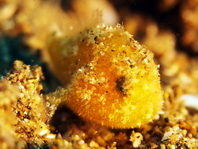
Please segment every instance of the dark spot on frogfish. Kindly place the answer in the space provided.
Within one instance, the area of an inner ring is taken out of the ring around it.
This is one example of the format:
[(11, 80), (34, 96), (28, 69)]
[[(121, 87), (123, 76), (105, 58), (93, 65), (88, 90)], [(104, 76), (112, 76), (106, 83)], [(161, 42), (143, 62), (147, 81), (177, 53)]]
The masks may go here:
[(124, 93), (125, 89), (124, 87), (124, 83), (126, 79), (124, 76), (121, 77), (116, 80), (116, 85), (117, 89), (123, 93)]

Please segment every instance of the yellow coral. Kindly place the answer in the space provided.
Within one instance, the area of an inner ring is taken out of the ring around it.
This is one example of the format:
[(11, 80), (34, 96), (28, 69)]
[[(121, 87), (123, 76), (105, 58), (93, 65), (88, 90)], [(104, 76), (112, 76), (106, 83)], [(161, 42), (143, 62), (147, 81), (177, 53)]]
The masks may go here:
[[(14, 69), (9, 73), (7, 75), (3, 80), (7, 81), (9, 84), (3, 86), (0, 83), (0, 92), (3, 87), (8, 89), (4, 89), (4, 94), (0, 93), (0, 97), (4, 95), (0, 103), (0, 114), (1, 118), (0, 119), (5, 118), (7, 119), (6, 114), (9, 114), (12, 121), (6, 120), (7, 124), (10, 128), (9, 132), (14, 132), (13, 136), (20, 139), (20, 141), (26, 142), (33, 145), (40, 145), (45, 142), (49, 142), (56, 137), (55, 135), (50, 133), (48, 122), (51, 117), (50, 111), (54, 110), (52, 109), (49, 110), (50, 106), (43, 98), (42, 94), (40, 92), (43, 87), (40, 82), (43, 77), (41, 67), (36, 66), (31, 68), (29, 65), (25, 65), (20, 61), (14, 61)], [(6, 110), (2, 109), (1, 107), (5, 107), (6, 103), (8, 105)], [(16, 86), (7, 86), (12, 83)], [(5, 126), (2, 127), (6, 130)], [(1, 116), (2, 113), (5, 115)], [(0, 122), (0, 127), (2, 124)], [(3, 110), (5, 112), (1, 112)], [(1, 139), (1, 132), (0, 137)]]
[(69, 107), (76, 113), (85, 119), (115, 128), (127, 128), (138, 127), (153, 120), (158, 114), (162, 106), (162, 92), (160, 86), (160, 81), (158, 71), (158, 67), (153, 60), (153, 54), (140, 45), (137, 41), (135, 41), (129, 33), (124, 31), (123, 27), (119, 25), (115, 27), (100, 25), (91, 30), (88, 30), (70, 39), (66, 38), (53, 40), (49, 46), (49, 51), (54, 63), (54, 69), (59, 79), (67, 85), (66, 93), (63, 97)]
[(14, 127), (12, 126), (17, 124), (14, 113), (12, 113), (12, 106), (17, 104), (15, 103), (17, 102), (16, 100), (19, 94), (19, 91), (17, 87), (13, 85), (11, 85), (8, 81), (4, 80), (0, 80), (0, 148), (2, 149), (15, 148), (16, 145), (15, 145), (18, 140), (19, 140), (15, 132), (12, 128)]

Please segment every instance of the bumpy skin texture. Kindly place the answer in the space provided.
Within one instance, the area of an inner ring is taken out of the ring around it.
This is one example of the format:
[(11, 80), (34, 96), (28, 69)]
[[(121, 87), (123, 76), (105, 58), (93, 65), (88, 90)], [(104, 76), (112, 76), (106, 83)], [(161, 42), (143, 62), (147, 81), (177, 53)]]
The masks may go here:
[(107, 126), (114, 128), (130, 128), (139, 127), (144, 124), (149, 122), (156, 118), (162, 106), (162, 92), (160, 86), (160, 80), (158, 71), (158, 67), (154, 62), (152, 53), (144, 48), (136, 41), (132, 37), (128, 32), (125, 32), (121, 25), (113, 27), (102, 25), (94, 28), (94, 29), (85, 31), (70, 39), (66, 38), (54, 40), (49, 45), (49, 51), (54, 63), (54, 70), (59, 79), (66, 85), (66, 93), (63, 98), (68, 106), (76, 113), (85, 119)]

